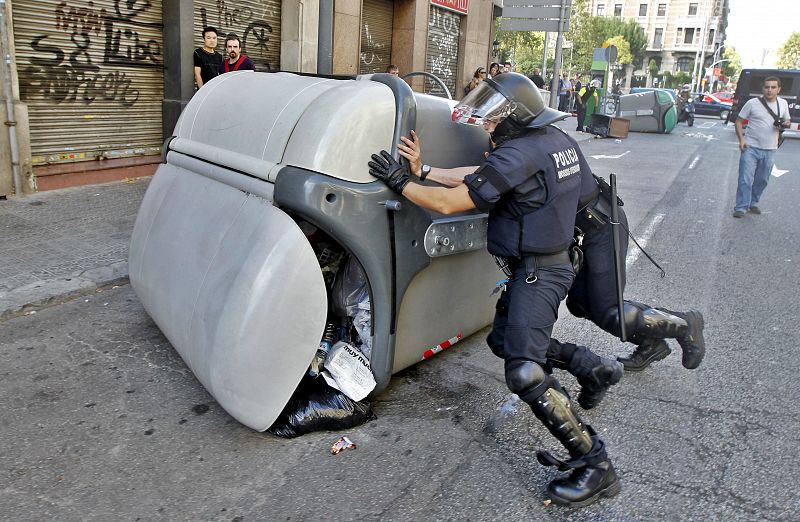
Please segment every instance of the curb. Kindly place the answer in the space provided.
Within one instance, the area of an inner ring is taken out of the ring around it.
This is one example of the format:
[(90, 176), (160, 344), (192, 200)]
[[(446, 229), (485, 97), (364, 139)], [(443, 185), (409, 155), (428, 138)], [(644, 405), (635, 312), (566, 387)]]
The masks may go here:
[(0, 296), (0, 322), (35, 312), (104, 289), (129, 283), (127, 261), (121, 261), (108, 266), (88, 269), (73, 277), (62, 277), (38, 282), (14, 289)]

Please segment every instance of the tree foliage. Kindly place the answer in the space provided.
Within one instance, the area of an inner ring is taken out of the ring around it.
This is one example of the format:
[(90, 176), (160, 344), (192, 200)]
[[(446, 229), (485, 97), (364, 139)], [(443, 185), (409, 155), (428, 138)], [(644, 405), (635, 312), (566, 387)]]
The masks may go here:
[(781, 47), (778, 52), (778, 57), (777, 66), (782, 69), (800, 69), (800, 32), (793, 32)]
[(629, 45), (631, 61), (635, 66), (641, 64), (645, 54), (647, 38), (643, 28), (635, 20), (623, 21), (616, 17), (602, 17), (592, 16), (590, 12), (590, 2), (586, 0), (575, 0), (573, 4), (570, 26), (567, 37), (573, 44), (573, 63), (580, 70), (588, 71), (591, 65), (594, 48), (601, 47), (606, 40), (621, 35)]
[(723, 58), (729, 61), (721, 63), (722, 74), (731, 79), (731, 81), (736, 81), (742, 69), (741, 61), (741, 57), (734, 47), (726, 47), (723, 52)]
[(617, 48), (617, 58), (616, 63), (623, 65), (630, 64), (633, 58), (632, 55), (629, 42), (621, 34), (608, 39), (602, 44), (605, 48), (612, 45)]
[(498, 62), (513, 61), (518, 71), (527, 73), (532, 72), (535, 67), (541, 67), (543, 55), (544, 41), (544, 33), (540, 32), (508, 31), (501, 31), (497, 26), (496, 35), (500, 44)]

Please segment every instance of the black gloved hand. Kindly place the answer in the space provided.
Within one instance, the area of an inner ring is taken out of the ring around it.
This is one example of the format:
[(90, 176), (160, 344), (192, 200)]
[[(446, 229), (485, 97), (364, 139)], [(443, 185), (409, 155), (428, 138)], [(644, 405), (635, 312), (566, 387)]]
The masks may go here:
[(410, 180), (410, 175), (408, 169), (397, 161), (386, 151), (381, 150), (380, 155), (374, 154), (371, 155), (372, 161), (368, 161), (369, 173), (373, 176), (381, 180), (391, 189), (401, 195)]

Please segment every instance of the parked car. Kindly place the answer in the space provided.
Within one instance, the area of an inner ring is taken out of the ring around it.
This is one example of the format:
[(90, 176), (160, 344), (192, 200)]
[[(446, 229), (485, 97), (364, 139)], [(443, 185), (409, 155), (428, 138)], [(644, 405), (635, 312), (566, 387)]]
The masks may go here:
[(690, 95), (694, 98), (695, 112), (699, 115), (705, 115), (716, 116), (721, 119), (726, 120), (732, 108), (732, 103), (723, 101), (714, 94), (706, 93), (693, 93)]
[(712, 93), (713, 95), (717, 97), (720, 101), (728, 103), (733, 103), (734, 93), (729, 91), (720, 91), (718, 92)]

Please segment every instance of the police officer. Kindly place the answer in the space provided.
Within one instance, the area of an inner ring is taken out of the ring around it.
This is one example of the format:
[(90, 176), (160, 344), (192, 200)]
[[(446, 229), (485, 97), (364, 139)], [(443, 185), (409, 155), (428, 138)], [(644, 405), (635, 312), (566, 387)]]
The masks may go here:
[(545, 106), (538, 89), (525, 75), (508, 73), (481, 83), (454, 108), (453, 119), (459, 123), (482, 125), (491, 135), (496, 147), (477, 171), (464, 177), (462, 184), (450, 187), (431, 187), (411, 182), (411, 173), (384, 150), (369, 162), (370, 173), (417, 205), (446, 215), (476, 208), (489, 212), (488, 251), (508, 264), (509, 280), (501, 297), (493, 328), (502, 342), (506, 382), (510, 390), (531, 406), (534, 414), (567, 450), (571, 458), (562, 461), (544, 450), (536, 454), (540, 463), (571, 473), (548, 484), (549, 497), (557, 504), (583, 507), (602, 497), (617, 495), (621, 487), (602, 440), (579, 418), (571, 401), (556, 379), (545, 370), (550, 338), (560, 304), (576, 276), (568, 253), (581, 192), (581, 156), (576, 142), (548, 124), (567, 116)]
[[(567, 296), (567, 307), (573, 315), (589, 319), (604, 330), (616, 336), (620, 336), (619, 311), (617, 300), (611, 218), (611, 199), (610, 188), (600, 177), (585, 178), (582, 193), (582, 202), (576, 218), (576, 227), (584, 232), (583, 244), (584, 264)], [(638, 346), (630, 356), (618, 358), (627, 371), (642, 371), (652, 363), (668, 356), (671, 350), (665, 339), (675, 338), (682, 349), (682, 365), (688, 369), (696, 369), (702, 361), (705, 353), (703, 314), (696, 310), (680, 312), (632, 301), (625, 301), (623, 317), (628, 340)], [(619, 263), (622, 268), (620, 285), (624, 290), (625, 280), (625, 260), (627, 255), (628, 235), (623, 231), (620, 235)], [(624, 231), (629, 230), (625, 211), (620, 206), (618, 216)]]

